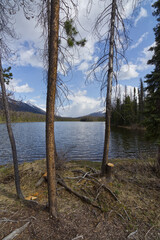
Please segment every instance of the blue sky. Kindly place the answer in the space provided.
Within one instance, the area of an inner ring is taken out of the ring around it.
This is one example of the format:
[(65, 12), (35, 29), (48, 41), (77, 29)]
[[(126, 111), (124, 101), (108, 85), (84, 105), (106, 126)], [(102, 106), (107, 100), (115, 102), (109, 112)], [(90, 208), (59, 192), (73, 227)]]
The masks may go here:
[[(86, 46), (77, 53), (75, 50), (71, 50), (74, 57), (74, 59), (70, 59), (72, 63), (72, 72), (67, 76), (62, 76), (63, 81), (66, 83), (70, 92), (68, 96), (68, 101), (64, 101), (64, 106), (58, 108), (58, 113), (63, 116), (80, 116), (104, 109), (104, 100), (105, 92), (101, 98), (100, 91), (100, 83), (91, 81), (91, 84), (86, 84), (86, 78), (89, 66), (96, 60), (96, 55), (98, 46), (97, 39), (93, 34), (93, 26), (95, 19), (100, 11), (104, 8), (103, 1), (101, 2), (94, 0), (90, 13), (86, 18), (86, 0), (81, 0), (78, 7), (79, 9), (78, 16), (82, 26), (85, 26), (85, 29), (77, 25), (81, 36), (86, 38), (87, 40)], [(40, 53), (40, 49), (43, 49), (43, 39), (40, 38), (41, 32), (41, 27), (39, 26), (35, 28), (36, 20), (35, 18), (30, 21), (24, 19), (22, 12), (19, 12), (15, 17), (15, 29), (20, 39), (10, 42), (11, 48), (17, 51), (13, 61), (12, 70), (14, 78), (8, 89), (13, 90), (15, 98), (31, 103), (45, 110), (46, 102), (46, 83), (42, 58)], [(143, 1), (139, 7), (138, 7), (133, 17), (132, 12), (132, 0), (129, 0), (125, 6), (125, 15), (132, 23), (128, 28), (130, 40), (132, 40), (126, 54), (128, 61), (128, 65), (124, 62), (122, 63), (118, 77), (118, 82), (123, 94), (125, 85), (127, 85), (129, 93), (134, 87), (139, 87), (139, 80), (141, 77), (144, 81), (144, 76), (152, 70), (152, 66), (147, 65), (147, 61), (151, 58), (152, 53), (147, 50), (154, 44), (154, 35), (153, 28), (156, 24), (156, 20), (152, 15), (151, 1), (147, 0)], [(115, 87), (113, 87), (113, 96), (115, 93)]]

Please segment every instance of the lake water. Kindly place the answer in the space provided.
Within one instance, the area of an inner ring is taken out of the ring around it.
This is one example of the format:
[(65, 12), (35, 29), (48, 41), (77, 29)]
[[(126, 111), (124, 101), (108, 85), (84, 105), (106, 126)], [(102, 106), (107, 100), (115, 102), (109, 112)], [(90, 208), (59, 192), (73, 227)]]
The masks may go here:
[[(101, 161), (103, 152), (104, 130), (105, 125), (104, 122), (55, 122), (55, 134), (57, 150), (60, 154), (65, 154), (66, 157), (71, 160), (82, 160)], [(109, 158), (136, 158), (140, 157), (151, 156), (155, 154), (156, 150), (155, 145), (146, 142), (143, 131), (130, 130), (119, 128), (112, 128), (110, 140), (110, 145)], [(15, 123), (12, 125), (16, 141), (19, 162), (30, 161), (45, 158), (45, 123), (41, 122), (39, 123)], [(5, 124), (0, 124), (0, 165), (7, 163), (12, 162), (11, 148)]]

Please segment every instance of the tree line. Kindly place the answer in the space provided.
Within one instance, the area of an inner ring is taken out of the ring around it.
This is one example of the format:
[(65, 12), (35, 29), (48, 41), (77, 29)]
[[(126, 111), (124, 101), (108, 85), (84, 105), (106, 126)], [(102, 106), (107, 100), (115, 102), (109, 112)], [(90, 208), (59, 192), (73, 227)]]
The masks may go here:
[[(33, 113), (27, 112), (22, 112), (10, 111), (10, 114), (11, 122), (45, 122), (46, 117), (45, 116), (45, 115)], [(0, 123), (4, 123), (6, 120), (5, 114), (4, 111), (0, 111)]]
[(139, 88), (135, 88), (129, 93), (128, 94), (127, 87), (126, 85), (125, 88), (125, 92), (124, 96), (122, 96), (121, 89), (117, 89), (117, 95), (118, 95), (114, 100), (112, 106), (112, 115), (111, 119), (112, 125), (117, 126), (137, 126), (141, 127), (144, 126), (145, 113), (145, 109), (146, 93), (142, 79), (140, 79), (140, 84)]

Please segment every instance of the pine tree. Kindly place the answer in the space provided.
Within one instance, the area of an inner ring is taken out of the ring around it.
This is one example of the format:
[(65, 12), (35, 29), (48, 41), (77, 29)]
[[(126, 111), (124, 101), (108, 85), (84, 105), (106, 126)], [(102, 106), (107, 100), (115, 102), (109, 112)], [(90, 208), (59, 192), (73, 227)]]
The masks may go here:
[(155, 9), (152, 15), (157, 17), (157, 22), (158, 22), (155, 28), (154, 27), (155, 37), (155, 46), (151, 48), (150, 47), (150, 51), (153, 51), (153, 55), (152, 59), (148, 61), (148, 64), (154, 65), (154, 69), (151, 73), (146, 75), (146, 80), (147, 86), (146, 88), (147, 92), (146, 105), (146, 116), (145, 123), (147, 131), (147, 136), (158, 144), (158, 153), (157, 166), (160, 171), (160, 0), (158, 0), (152, 5)]
[(139, 123), (141, 124), (143, 121), (144, 105), (144, 90), (143, 83), (142, 79), (140, 79), (140, 83), (139, 96)]

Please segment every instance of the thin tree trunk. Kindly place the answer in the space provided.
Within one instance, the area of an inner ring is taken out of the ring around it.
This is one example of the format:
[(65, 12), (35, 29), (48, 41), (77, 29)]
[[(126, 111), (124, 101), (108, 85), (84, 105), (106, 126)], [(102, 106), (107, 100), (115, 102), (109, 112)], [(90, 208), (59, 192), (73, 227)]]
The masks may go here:
[(54, 123), (55, 101), (56, 87), (57, 73), (58, 51), (58, 43), (59, 21), (59, 0), (51, 0), (51, 7), (50, 28), (49, 53), (49, 63), (48, 76), (47, 97), (47, 103), (46, 124), (46, 155), (47, 165), (48, 187), (48, 195), (49, 207), (50, 217), (57, 217), (56, 190), (56, 181), (55, 160), (55, 151), (54, 130)]
[(6, 92), (4, 80), (2, 68), (1, 56), (0, 58), (0, 80), (2, 92), (3, 103), (4, 105), (6, 121), (7, 128), (10, 141), (12, 150), (13, 162), (14, 168), (15, 182), (16, 190), (18, 198), (23, 199), (23, 196), (20, 187), (20, 180), (18, 166), (17, 153), (15, 141), (11, 125), (9, 110), (8, 102)]
[(160, 145), (158, 145), (158, 152), (157, 163), (157, 167), (160, 172)]
[(108, 70), (107, 89), (106, 104), (106, 108), (105, 127), (105, 134), (104, 147), (103, 158), (101, 168), (101, 173), (103, 176), (108, 173), (106, 173), (106, 165), (108, 162), (109, 143), (110, 139), (110, 127), (111, 111), (112, 107), (111, 106), (112, 86), (113, 70), (113, 65), (114, 47), (114, 35), (115, 31), (114, 28), (115, 24), (116, 4), (116, 0), (113, 0), (112, 2), (112, 6), (111, 23), (111, 28), (110, 41), (109, 46), (110, 44), (109, 55), (109, 63)]
[[(48, 14), (47, 12), (48, 18), (48, 49), (49, 49), (50, 35), (50, 27), (51, 13), (51, 4), (50, 0), (48, 0), (47, 3), (47, 10)], [(57, 153), (55, 139), (55, 135), (54, 138), (54, 147), (55, 151), (54, 149), (55, 153), (55, 161), (56, 161), (58, 157)], [(48, 65), (49, 67), (49, 62)], [(49, 54), (48, 55), (49, 57)]]

